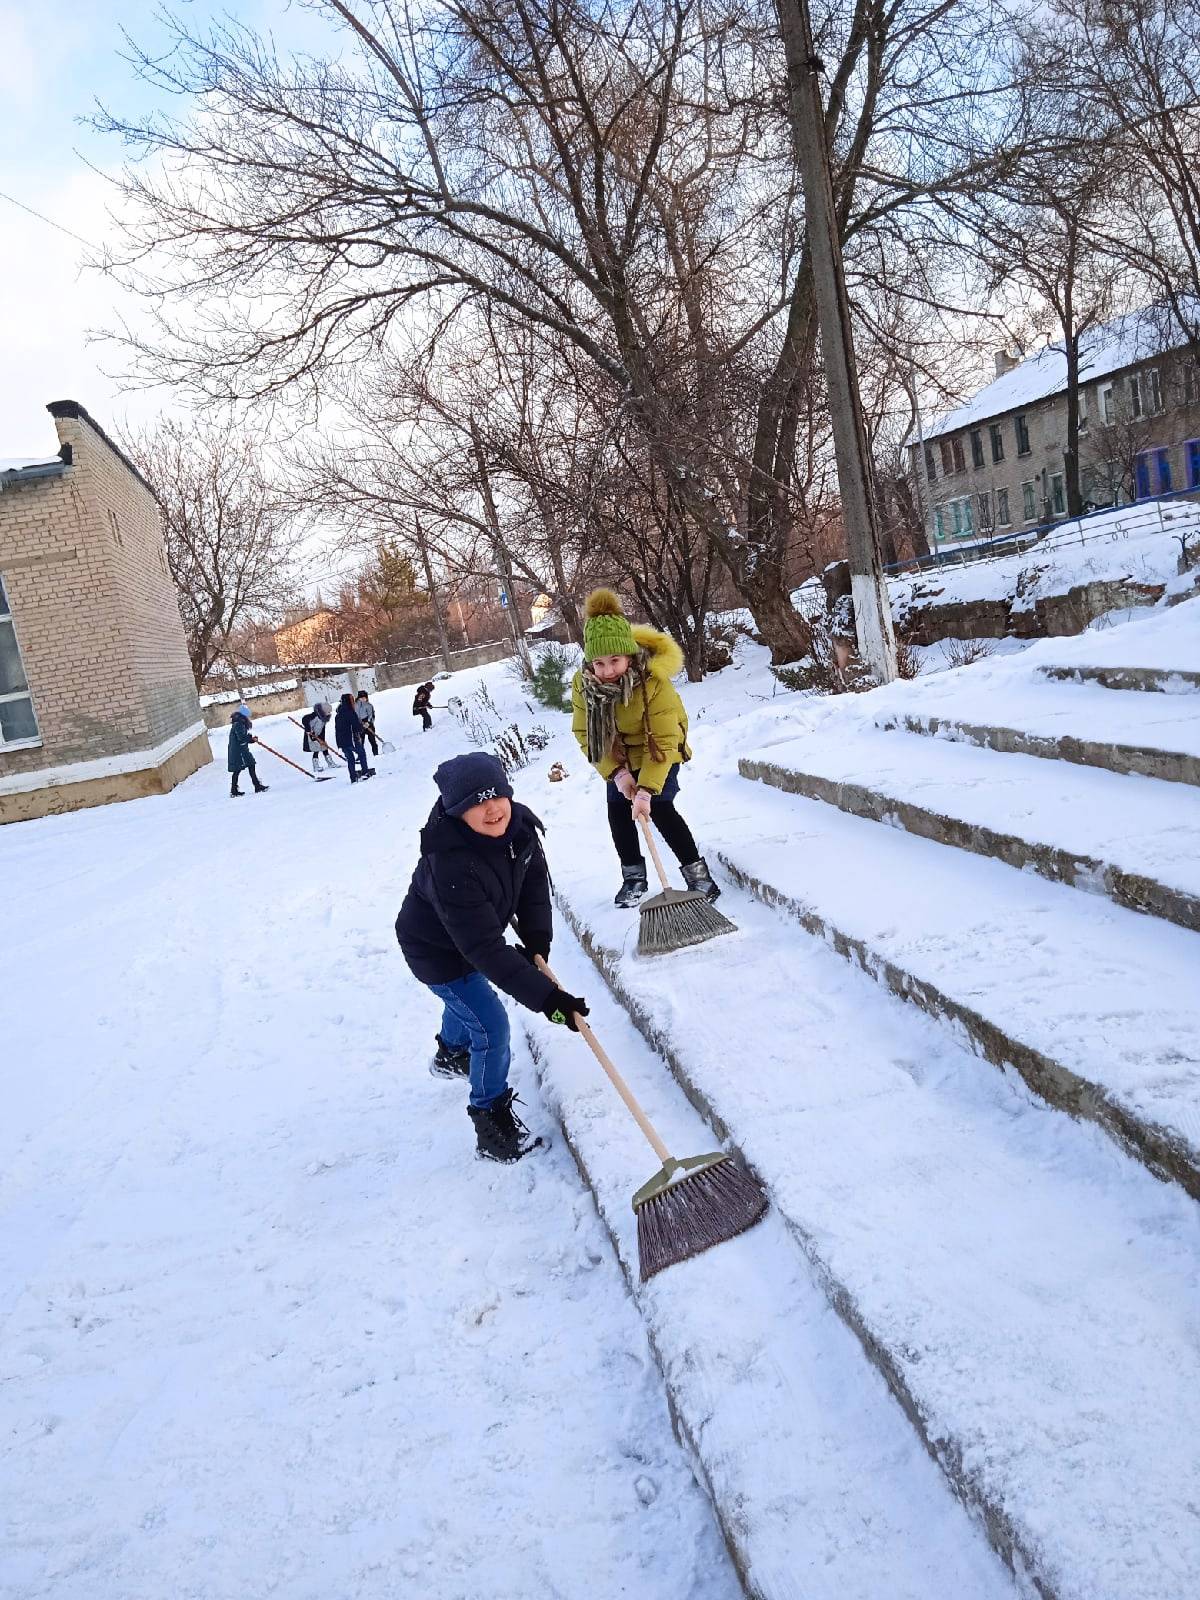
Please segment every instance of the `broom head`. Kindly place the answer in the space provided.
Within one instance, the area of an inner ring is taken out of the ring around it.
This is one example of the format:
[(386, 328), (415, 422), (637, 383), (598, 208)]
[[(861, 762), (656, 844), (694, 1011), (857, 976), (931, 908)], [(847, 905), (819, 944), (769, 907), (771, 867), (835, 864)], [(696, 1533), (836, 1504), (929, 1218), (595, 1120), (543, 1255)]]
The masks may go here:
[(767, 1196), (739, 1163), (724, 1151), (680, 1160), (671, 1159), (634, 1195), (633, 1206), (637, 1219), (641, 1282), (645, 1282), (664, 1268), (690, 1258), (749, 1229), (767, 1209)]
[(736, 931), (736, 926), (719, 912), (699, 890), (681, 891), (666, 889), (640, 903), (639, 954), (645, 955), (668, 952), (704, 942), (712, 938)]

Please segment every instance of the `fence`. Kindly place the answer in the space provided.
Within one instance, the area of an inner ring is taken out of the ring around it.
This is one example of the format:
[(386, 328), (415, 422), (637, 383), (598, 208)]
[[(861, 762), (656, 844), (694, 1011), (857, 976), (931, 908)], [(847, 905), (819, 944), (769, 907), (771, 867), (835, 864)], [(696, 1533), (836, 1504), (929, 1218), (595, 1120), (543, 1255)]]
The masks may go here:
[(1030, 528), (939, 546), (928, 555), (889, 564), (885, 569), (889, 573), (908, 573), (951, 565), (961, 566), (977, 561), (1019, 553), (1035, 547), (1051, 551), (1070, 545), (1143, 536), (1156, 532), (1173, 533), (1181, 537), (1192, 528), (1200, 529), (1200, 488), (1190, 488), (1116, 507), (1106, 507), (1072, 519), (1056, 519)]
[[(439, 655), (419, 658), (403, 662), (378, 664), (375, 669), (376, 687), (380, 690), (417, 685), (444, 672), (447, 668)], [(489, 664), (503, 659), (513, 654), (513, 645), (510, 638), (483, 644), (450, 653), (450, 669), (454, 671)]]

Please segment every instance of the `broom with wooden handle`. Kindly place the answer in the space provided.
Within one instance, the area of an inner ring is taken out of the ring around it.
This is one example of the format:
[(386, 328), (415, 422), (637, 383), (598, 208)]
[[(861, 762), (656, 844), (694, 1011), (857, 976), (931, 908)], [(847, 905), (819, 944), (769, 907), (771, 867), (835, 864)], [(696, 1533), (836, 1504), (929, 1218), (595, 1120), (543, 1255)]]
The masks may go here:
[[(764, 1213), (769, 1202), (757, 1183), (734, 1157), (722, 1151), (688, 1158), (673, 1158), (583, 1015), (573, 1015), (575, 1025), (663, 1165), (633, 1196), (632, 1204), (637, 1218), (640, 1276), (643, 1283), (668, 1266), (690, 1258), (749, 1229)], [(534, 956), (536, 967), (560, 989), (559, 981), (542, 957)]]
[(694, 945), (736, 930), (736, 925), (716, 909), (700, 890), (679, 891), (671, 888), (647, 819), (639, 816), (638, 820), (662, 887), (662, 892), (641, 902), (638, 951), (643, 955), (668, 952)]
[(317, 782), (332, 781), (332, 776), (328, 773), (319, 774), (311, 773), (270, 746), (262, 742), (256, 735), (254, 742), (259, 745), (261, 749), (271, 754), (295, 769), (307, 778)]

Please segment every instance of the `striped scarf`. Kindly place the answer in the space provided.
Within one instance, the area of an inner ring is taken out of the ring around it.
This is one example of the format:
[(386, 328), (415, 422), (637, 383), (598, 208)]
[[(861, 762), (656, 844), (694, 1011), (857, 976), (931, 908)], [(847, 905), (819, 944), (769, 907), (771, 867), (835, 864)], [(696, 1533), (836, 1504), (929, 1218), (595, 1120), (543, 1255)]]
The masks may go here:
[(662, 759), (657, 744), (650, 732), (645, 701), (645, 674), (649, 658), (647, 651), (642, 648), (621, 677), (610, 683), (602, 683), (587, 666), (582, 673), (586, 718), (587, 758), (591, 764), (610, 756), (622, 763), (626, 756), (618, 734), (616, 711), (618, 704), (628, 706), (636, 689), (641, 688), (643, 692), (643, 729), (648, 750), (654, 760)]

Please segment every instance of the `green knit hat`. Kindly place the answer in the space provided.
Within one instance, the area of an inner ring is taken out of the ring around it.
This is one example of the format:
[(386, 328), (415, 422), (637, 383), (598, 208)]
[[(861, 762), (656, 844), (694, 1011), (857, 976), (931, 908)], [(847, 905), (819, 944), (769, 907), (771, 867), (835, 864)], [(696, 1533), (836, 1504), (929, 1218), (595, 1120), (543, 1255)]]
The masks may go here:
[(602, 588), (594, 591), (589, 595), (585, 608), (584, 645), (585, 660), (589, 662), (599, 657), (614, 655), (637, 656), (638, 649), (630, 624), (623, 612), (619, 598), (612, 590)]

